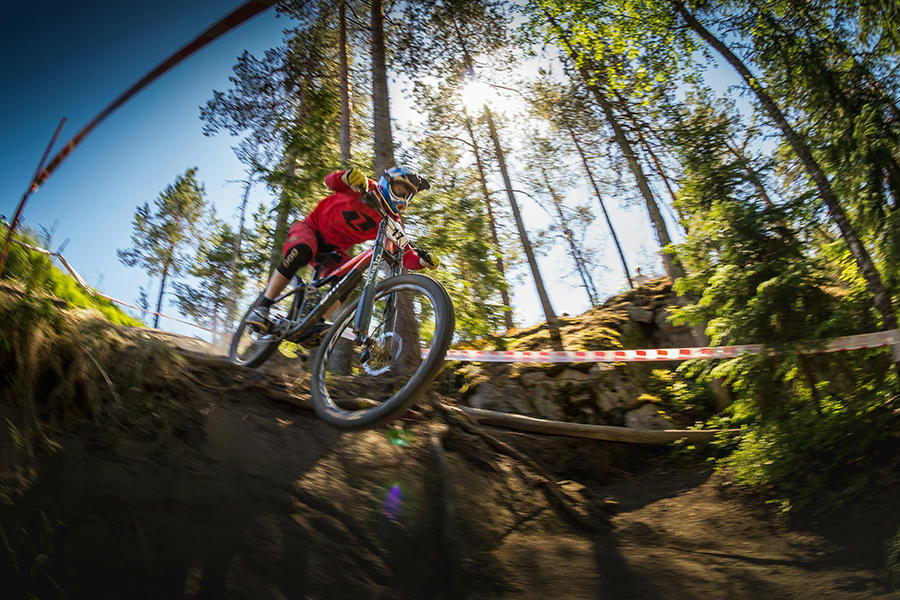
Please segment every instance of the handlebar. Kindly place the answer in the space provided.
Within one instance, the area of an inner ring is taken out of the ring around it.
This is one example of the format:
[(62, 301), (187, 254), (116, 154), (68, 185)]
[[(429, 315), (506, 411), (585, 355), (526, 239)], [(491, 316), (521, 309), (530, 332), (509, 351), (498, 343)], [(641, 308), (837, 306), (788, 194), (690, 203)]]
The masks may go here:
[(376, 210), (384, 217), (391, 216), (386, 213), (380, 197), (379, 196), (377, 190), (368, 190), (360, 193), (360, 200), (367, 206)]

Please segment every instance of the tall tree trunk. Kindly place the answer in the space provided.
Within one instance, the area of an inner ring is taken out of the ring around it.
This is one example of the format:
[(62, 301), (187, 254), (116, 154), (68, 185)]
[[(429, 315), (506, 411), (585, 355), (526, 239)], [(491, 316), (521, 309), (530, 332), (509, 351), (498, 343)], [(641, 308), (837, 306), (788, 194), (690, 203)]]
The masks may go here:
[(238, 295), (237, 284), (239, 272), (238, 265), (242, 255), (242, 244), (245, 228), (245, 224), (246, 209), (249, 197), (249, 193), (252, 185), (249, 175), (245, 183), (245, 187), (240, 210), (240, 216), (238, 234), (234, 244), (231, 266), (231, 276), (229, 284), (229, 298), (227, 303), (226, 322), (225, 326), (228, 331), (232, 330), (236, 318)]
[[(351, 117), (352, 103), (349, 70), (347, 21), (347, 0), (341, 0), (339, 8), (339, 74), (340, 96), (340, 130), (339, 134), (340, 162), (345, 168), (349, 167), (352, 156), (351, 131)], [(344, 338), (337, 342), (330, 360), (330, 368), (340, 374), (349, 374), (353, 355), (353, 342)]]
[[(288, 220), (291, 210), (291, 204), (290, 197), (285, 186), (283, 184), (276, 209), (276, 215), (275, 228), (273, 234), (273, 246), (270, 261), (272, 270), (282, 261), (282, 252), (283, 246), (287, 238), (288, 228)], [(285, 158), (288, 162), (285, 166), (285, 179), (291, 179), (296, 173), (296, 161), (293, 156), (289, 155)]]
[(581, 158), (583, 166), (597, 198), (610, 232), (620, 258), (625, 276), (630, 288), (635, 287), (631, 277), (629, 268), (621, 246), (607, 210), (589, 162), (575, 130), (571, 126), (567, 121), (566, 126), (577, 150)]
[[(666, 225), (649, 185), (648, 181), (638, 160), (633, 148), (616, 116), (610, 101), (599, 87), (592, 83), (593, 77), (586, 67), (578, 65), (578, 55), (565, 32), (552, 15), (545, 11), (545, 15), (568, 50), (569, 55), (582, 77), (587, 87), (594, 95), (614, 133), (617, 144), (625, 157), (643, 197), (660, 246), (665, 249), (671, 242)], [(670, 253), (663, 252), (663, 260), (670, 279), (674, 280), (685, 275), (681, 266)], [(592, 69), (597, 72), (596, 68)]]
[[(664, 249), (672, 243), (666, 225), (655, 198), (649, 186), (648, 180), (638, 160), (633, 148), (616, 116), (612, 106), (608, 99), (598, 86), (588, 83), (588, 87), (593, 93), (614, 133), (617, 144), (625, 157), (628, 163), (643, 198), (660, 247)], [(663, 251), (662, 256), (669, 278), (673, 280), (684, 276), (684, 271), (671, 253)], [(591, 77), (585, 68), (579, 68), (586, 83), (591, 81)]]
[(578, 272), (592, 307), (599, 305), (598, 294), (594, 282), (590, 274), (583, 254), (575, 241), (574, 234), (569, 226), (569, 222), (563, 211), (563, 204), (562, 199), (550, 183), (550, 178), (545, 165), (541, 164), (540, 168), (545, 184), (552, 199), (562, 231), (563, 235), (569, 248), (569, 252)]
[(506, 283), (506, 276), (501, 247), (497, 230), (496, 220), (494, 215), (491, 196), (487, 186), (486, 174), (479, 147), (475, 136), (470, 117), (465, 113), (465, 125), (471, 140), (483, 196), (488, 213), (491, 235), (496, 254), (496, 265), (504, 284), (500, 291), (505, 310), (505, 323), (508, 331), (514, 327), (513, 314), (510, 297)]
[[(284, 179), (276, 208), (276, 220), (273, 235), (273, 245), (271, 257), (271, 270), (274, 270), (283, 258), (283, 246), (286, 241), (289, 227), (288, 222), (292, 207), (291, 199), (287, 189), (287, 182), (293, 179), (297, 171), (297, 158), (295, 152), (288, 151), (285, 155), (284, 172)], [(307, 119), (309, 109), (305, 98), (305, 94), (301, 93), (300, 100), (294, 115), (294, 123), (299, 125)]]
[[(384, 20), (382, 0), (373, 0), (371, 14), (371, 47), (373, 94), (373, 128), (376, 178), (389, 168), (395, 165), (394, 149), (392, 130), (384, 38)], [(418, 324), (415, 318), (412, 299), (407, 292), (398, 293), (397, 332), (404, 344), (397, 364), (401, 370), (409, 370), (417, 366), (421, 361)]]
[(549, 299), (522, 219), (520, 213), (506, 165), (504, 154), (496, 130), (490, 109), (485, 104), (484, 111), (488, 124), (507, 194), (517, 227), (526, 255), (538, 295), (550, 333), (551, 339), (557, 342), (561, 342), (561, 338), (558, 321)]
[(394, 148), (392, 133), (384, 35), (384, 23), (383, 6), (381, 0), (372, 0), (371, 13), (371, 48), (373, 95), (373, 128), (375, 159), (375, 175), (377, 179), (387, 169), (395, 165)]
[[(494, 217), (484, 166), (480, 156), (479, 148), (470, 119), (464, 107), (465, 124), (471, 140), (487, 209), (489, 217), (492, 237), (497, 253), (497, 266), (505, 285), (507, 281), (496, 226), (496, 221)], [(474, 71), (474, 60), (468, 49), (468, 44), (459, 27), (457, 21), (453, 17), (452, 22), (463, 55), (464, 77), (472, 75)], [(507, 287), (502, 287), (501, 292), (501, 297), (506, 310), (505, 323), (508, 331), (514, 327), (511, 301)]]
[[(837, 225), (855, 260), (867, 284), (869, 290), (873, 295), (875, 308), (881, 314), (884, 329), (897, 329), (897, 321), (890, 298), (884, 287), (879, 273), (840, 204), (838, 199), (826, 175), (814, 157), (807, 143), (790, 125), (785, 116), (759, 82), (750, 72), (747, 66), (722, 42), (710, 32), (685, 8), (684, 4), (676, 0), (674, 5), (690, 28), (720, 53), (723, 57), (741, 76), (754, 93), (768, 115), (782, 132), (790, 145), (803, 164), (818, 190), (819, 194)], [(900, 372), (900, 347), (892, 346), (895, 368)]]
[[(163, 271), (161, 275), (160, 286), (157, 303), (155, 311), (153, 328), (158, 330), (158, 326), (160, 317), (159, 313), (161, 312), (164, 294), (171, 263), (168, 260), (164, 265)], [(174, 246), (172, 249), (174, 253)]]
[(339, 8), (339, 69), (340, 91), (340, 160), (342, 165), (348, 165), (352, 157), (351, 150), (351, 91), (350, 87), (347, 30), (346, 1), (341, 0)]

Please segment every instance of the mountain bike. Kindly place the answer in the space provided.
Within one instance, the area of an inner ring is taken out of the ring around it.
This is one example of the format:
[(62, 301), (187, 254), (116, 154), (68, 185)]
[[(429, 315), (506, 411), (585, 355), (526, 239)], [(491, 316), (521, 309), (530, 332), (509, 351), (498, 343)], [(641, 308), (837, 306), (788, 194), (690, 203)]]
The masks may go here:
[[(245, 322), (262, 295), (251, 305), (234, 334), (230, 349), (230, 360), (253, 369), (264, 363), (284, 341), (302, 343), (308, 332), (321, 323), (331, 309), (340, 301), (342, 309), (321, 340), (312, 362), (310, 387), (313, 406), (318, 416), (327, 423), (343, 429), (358, 429), (376, 426), (399, 416), (408, 410), (432, 382), (441, 368), (455, 329), (455, 310), (449, 294), (438, 281), (422, 274), (402, 274), (402, 257), (409, 247), (429, 261), (428, 252), (407, 238), (400, 221), (385, 211), (372, 191), (362, 194), (366, 203), (377, 208), (383, 217), (372, 246), (324, 277), (329, 255), (316, 255), (317, 266), (309, 282), (295, 277), (289, 289), (277, 297), (269, 312), (271, 327), (265, 335), (256, 331)], [(389, 269), (390, 276), (379, 280), (383, 264)], [(361, 294), (343, 306), (357, 289)], [(400, 309), (401, 305), (406, 307), (404, 319)]]

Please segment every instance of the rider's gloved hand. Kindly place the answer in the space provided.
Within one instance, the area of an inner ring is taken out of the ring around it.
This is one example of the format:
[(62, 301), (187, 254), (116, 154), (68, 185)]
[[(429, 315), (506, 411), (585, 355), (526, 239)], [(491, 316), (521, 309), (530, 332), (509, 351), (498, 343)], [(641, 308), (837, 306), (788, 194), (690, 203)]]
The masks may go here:
[(440, 265), (440, 261), (432, 255), (428, 254), (423, 255), (419, 256), (420, 263), (423, 268), (428, 268), (432, 270), (436, 269)]
[(359, 192), (365, 191), (367, 188), (367, 177), (358, 169), (350, 168), (352, 169), (347, 170), (342, 177), (343, 182), (354, 191)]

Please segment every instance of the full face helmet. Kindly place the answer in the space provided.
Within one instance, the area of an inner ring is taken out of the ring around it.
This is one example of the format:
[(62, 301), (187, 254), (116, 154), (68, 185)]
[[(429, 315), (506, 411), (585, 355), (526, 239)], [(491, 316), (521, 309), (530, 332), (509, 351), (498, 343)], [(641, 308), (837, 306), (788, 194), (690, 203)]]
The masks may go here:
[(386, 171), (378, 181), (378, 190), (385, 203), (385, 208), (395, 215), (404, 210), (411, 199), (417, 192), (429, 189), (430, 185), (427, 179), (414, 172), (401, 167), (392, 167)]

